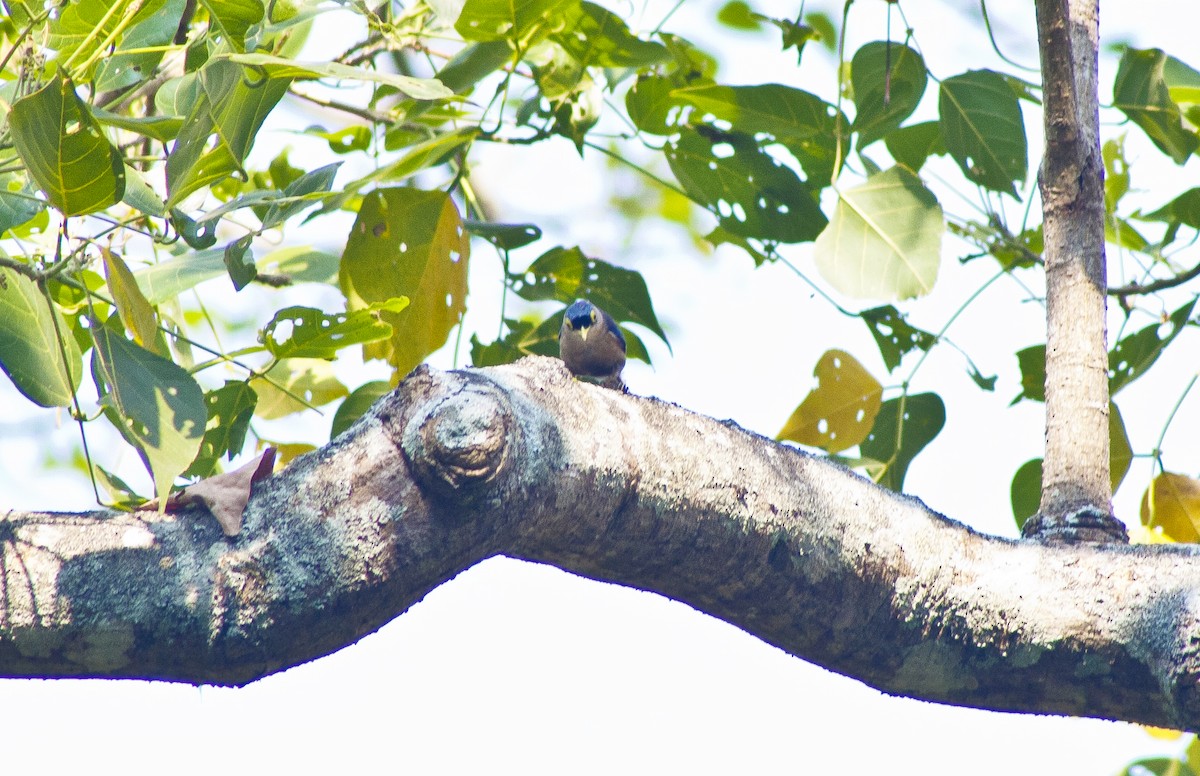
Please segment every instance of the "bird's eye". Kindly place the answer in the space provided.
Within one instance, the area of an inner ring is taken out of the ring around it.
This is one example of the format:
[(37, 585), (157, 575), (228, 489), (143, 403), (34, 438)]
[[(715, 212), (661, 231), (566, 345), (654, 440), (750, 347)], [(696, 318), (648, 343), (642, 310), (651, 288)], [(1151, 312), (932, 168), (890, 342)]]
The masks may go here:
[(592, 324), (596, 324), (597, 322), (597, 315), (594, 309), (593, 311), (590, 311), (590, 319)]

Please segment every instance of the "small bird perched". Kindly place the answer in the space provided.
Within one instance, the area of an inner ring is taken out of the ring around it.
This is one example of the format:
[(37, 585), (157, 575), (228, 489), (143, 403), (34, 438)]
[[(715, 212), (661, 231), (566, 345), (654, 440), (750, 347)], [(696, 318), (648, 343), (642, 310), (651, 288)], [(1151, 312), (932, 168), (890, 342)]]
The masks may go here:
[(623, 392), (627, 390), (620, 376), (626, 361), (626, 341), (614, 319), (607, 313), (587, 300), (577, 300), (566, 309), (559, 337), (561, 358), (570, 371), (578, 378), (594, 382), (606, 387)]

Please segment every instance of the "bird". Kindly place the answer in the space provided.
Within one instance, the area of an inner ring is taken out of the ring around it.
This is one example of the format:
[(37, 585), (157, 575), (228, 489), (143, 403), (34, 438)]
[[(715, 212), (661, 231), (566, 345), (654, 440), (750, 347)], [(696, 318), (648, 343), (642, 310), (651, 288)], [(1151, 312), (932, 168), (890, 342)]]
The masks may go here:
[(587, 300), (577, 300), (566, 309), (559, 337), (560, 355), (567, 368), (577, 377), (625, 393), (627, 389), (620, 376), (626, 361), (626, 341), (615, 320), (606, 312)]

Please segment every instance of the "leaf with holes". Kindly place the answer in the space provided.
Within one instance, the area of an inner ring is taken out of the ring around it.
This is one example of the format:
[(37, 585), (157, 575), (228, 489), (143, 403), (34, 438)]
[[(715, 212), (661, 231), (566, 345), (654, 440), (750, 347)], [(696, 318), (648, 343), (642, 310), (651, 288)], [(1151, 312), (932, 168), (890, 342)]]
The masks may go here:
[(529, 223), (519, 224), (509, 224), (477, 221), (468, 219), (463, 222), (465, 227), (472, 236), (479, 237), (491, 243), (502, 251), (511, 251), (537, 241), (542, 235), (542, 231), (537, 225)]
[(586, 1), (579, 3), (579, 11), (563, 29), (550, 37), (561, 46), (583, 67), (632, 68), (652, 66), (669, 58), (668, 51), (662, 44), (643, 40), (632, 34), (622, 18), (600, 6)]
[(944, 229), (942, 210), (936, 199), (915, 174), (902, 167), (894, 167), (872, 176), (863, 184), (841, 192), (831, 221), (817, 239), (814, 248), (817, 267), (824, 278), (841, 292), (856, 298), (902, 299), (926, 294), (932, 289), (938, 274), (942, 233)]
[(380, 319), (380, 311), (399, 313), (409, 304), (405, 297), (371, 305), (367, 308), (348, 312), (327, 314), (315, 308), (294, 306), (279, 310), (260, 334), (260, 340), (275, 358), (318, 358), (333, 360), (339, 350), (352, 345), (374, 342), (388, 338), (392, 333), (392, 326)]
[(826, 220), (812, 191), (794, 172), (764, 152), (748, 136), (705, 128), (681, 130), (679, 137), (665, 147), (668, 164), (690, 198), (711, 210), (718, 218), (722, 227), (734, 234), (771, 242), (795, 243), (814, 239), (826, 225)]
[(347, 299), (348, 311), (359, 310), (400, 297), (408, 297), (411, 306), (401, 314), (382, 310), (381, 319), (394, 327), (391, 339), (363, 346), (365, 357), (386, 359), (403, 375), (444, 344), (465, 311), (470, 241), (454, 202), (447, 193), (406, 188), (376, 189), (365, 196), (348, 238), (339, 271), (339, 283)]
[(876, 41), (862, 46), (855, 54), (851, 63), (851, 80), (857, 114), (851, 129), (859, 135), (857, 145), (859, 150), (887, 135), (913, 113), (925, 91), (928, 76), (922, 57), (912, 48), (899, 43)]
[[(609, 313), (615, 320), (644, 326), (669, 345), (666, 335), (656, 317), (645, 281), (640, 273), (613, 265), (587, 256), (577, 247), (568, 248), (554, 247), (536, 259), (524, 273), (510, 275), (509, 282), (518, 295), (530, 302), (553, 299), (568, 305), (577, 299), (588, 299)], [(555, 353), (557, 345), (557, 328), (554, 329)]]
[(880, 407), (874, 427), (860, 446), (862, 456), (878, 462), (884, 466), (876, 482), (900, 493), (910, 463), (940, 432), (945, 422), (945, 405), (936, 393), (924, 393), (889, 400)]
[(1121, 58), (1113, 88), (1113, 103), (1128, 119), (1141, 128), (1157, 147), (1178, 164), (1184, 164), (1200, 145), (1197, 135), (1184, 126), (1180, 108), (1172, 98), (1164, 73), (1169, 57), (1159, 49), (1142, 50), (1127, 48)]
[(836, 109), (818, 97), (803, 90), (777, 84), (764, 84), (749, 86), (702, 85), (676, 89), (670, 96), (696, 106), (705, 121), (728, 121), (734, 132), (752, 136), (768, 135), (789, 150), (799, 163), (807, 176), (807, 182), (816, 188), (822, 188), (830, 183), (837, 151), (837, 134), (842, 132), (843, 146), (848, 138), (848, 122), (844, 117), (838, 122)]
[(1014, 182), (1023, 181), (1027, 170), (1027, 145), (1021, 109), (1016, 95), (1001, 74), (988, 70), (976, 70), (949, 78), (942, 82), (939, 93), (939, 110), (942, 133), (946, 147), (968, 179), (987, 188), (1018, 197)]
[(1194, 299), (1170, 315), (1169, 319), (1160, 324), (1149, 326), (1119, 341), (1109, 353), (1109, 391), (1112, 396), (1146, 372), (1186, 325), (1196, 303)]
[(50, 203), (65, 216), (86, 214), (107, 208), (120, 200), (125, 188), (124, 166), (120, 154), (107, 139), (86, 105), (77, 95), (70, 79), (59, 73), (41, 89), (16, 101), (9, 112), (9, 127), (13, 143), (31, 178), (46, 195)]
[(887, 305), (863, 311), (859, 316), (868, 326), (878, 346), (885, 364), (890, 372), (898, 366), (903, 356), (914, 350), (927, 351), (936, 341), (936, 337), (931, 333), (911, 326), (894, 306)]
[(580, 12), (580, 0), (466, 0), (455, 24), (455, 28), (466, 41), (488, 41), (505, 40), (519, 43), (518, 50), (524, 51), (534, 42), (551, 33), (564, 29), (569, 18), (576, 18)]
[(781, 440), (790, 440), (823, 449), (832, 455), (861, 443), (871, 430), (881, 404), (882, 386), (864, 367), (848, 353), (838, 350), (829, 350), (821, 356), (814, 370), (818, 383), (794, 411), (777, 436)]
[(9, 268), (0, 268), (0, 366), (26, 398), (43, 407), (70, 406), (74, 391), (80, 384), (82, 370), (80, 349), (61, 316), (33, 281)]
[(130, 444), (137, 449), (153, 480), (156, 496), (164, 500), (176, 477), (188, 468), (199, 450), (205, 429), (207, 416), (203, 393), (190, 374), (175, 364), (125, 339), (114, 316), (106, 325), (95, 327), (92, 369), (94, 379), (101, 393), (101, 403), (105, 413)]

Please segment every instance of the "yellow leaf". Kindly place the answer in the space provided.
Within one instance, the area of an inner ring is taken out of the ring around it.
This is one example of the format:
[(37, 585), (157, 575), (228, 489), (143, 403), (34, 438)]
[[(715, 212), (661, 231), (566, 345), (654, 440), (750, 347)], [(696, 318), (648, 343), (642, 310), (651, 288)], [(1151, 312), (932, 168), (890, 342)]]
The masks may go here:
[(778, 435), (781, 440), (790, 440), (836, 453), (861, 443), (870, 432), (881, 405), (882, 386), (861, 364), (849, 354), (839, 350), (829, 350), (820, 358), (814, 371), (818, 384), (796, 409)]
[(158, 330), (155, 312), (153, 307), (142, 293), (132, 273), (122, 258), (107, 248), (101, 248), (108, 284), (121, 322), (139, 345), (151, 350), (158, 350), (155, 346)]
[(1140, 510), (1142, 523), (1151, 528), (1160, 527), (1164, 534), (1177, 542), (1194, 543), (1200, 541), (1200, 534), (1197, 527), (1200, 523), (1200, 481), (1184, 475), (1164, 472), (1154, 479), (1143, 497)]
[(454, 201), (445, 192), (400, 188), (378, 189), (365, 196), (346, 244), (339, 271), (339, 283), (347, 299), (349, 312), (397, 297), (408, 297), (411, 305), (401, 313), (382, 312), (380, 318), (394, 327), (391, 339), (364, 345), (364, 357), (387, 359), (403, 376), (445, 343), (465, 311), (469, 241)]
[[(267, 419), (276, 419), (314, 407), (318, 407), (347, 395), (349, 390), (335, 377), (331, 363), (322, 359), (291, 358), (282, 360), (263, 377), (255, 377), (249, 384), (259, 396), (254, 415)], [(280, 445), (281, 456), (287, 454)]]

